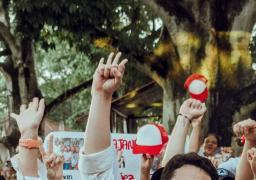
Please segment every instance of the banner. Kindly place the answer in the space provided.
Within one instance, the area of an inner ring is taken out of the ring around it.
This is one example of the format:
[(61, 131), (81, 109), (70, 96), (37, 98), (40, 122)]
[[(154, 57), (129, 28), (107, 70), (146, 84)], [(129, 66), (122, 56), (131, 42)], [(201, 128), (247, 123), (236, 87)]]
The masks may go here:
[[(66, 132), (51, 132), (54, 136), (53, 145), (54, 153), (59, 154), (57, 155), (63, 154), (64, 158), (64, 162), (63, 169), (64, 179), (71, 180), (71, 179), (76, 180), (80, 179), (78, 168), (79, 150), (83, 147), (85, 134), (84, 132), (70, 132), (64, 131)], [(132, 152), (133, 145), (135, 142), (136, 134), (118, 134), (112, 133), (112, 144), (116, 150), (116, 154), (117, 162), (119, 169), (119, 180), (140, 180), (140, 161), (141, 155), (134, 155)], [(47, 143), (44, 143), (45, 148), (47, 149)]]

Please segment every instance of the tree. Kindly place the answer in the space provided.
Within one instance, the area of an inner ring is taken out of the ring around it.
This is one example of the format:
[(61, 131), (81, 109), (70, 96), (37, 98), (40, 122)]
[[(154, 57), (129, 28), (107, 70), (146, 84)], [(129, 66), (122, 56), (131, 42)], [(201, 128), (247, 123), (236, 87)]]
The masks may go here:
[[(252, 61), (249, 54), (249, 43), (250, 35), (255, 19), (256, 2), (252, 0), (238, 1), (239, 0), (223, 1), (219, 0), (205, 1), (201, 0), (193, 1), (130, 0), (119, 1), (115, 0), (105, 1), (101, 0), (93, 1), (65, 1), (61, 0), (53, 1), (48, 0), (42, 2), (38, 0), (32, 1), (13, 1), (3, 0), (1, 8), (0, 34), (3, 50), (0, 54), (6, 59), (1, 66), (1, 70), (5, 74), (8, 89), (12, 93), (10, 97), (11, 110), (17, 111), (20, 103), (27, 102), (32, 96), (41, 96), (35, 71), (34, 50), (34, 43), (38, 42), (44, 49), (54, 48), (56, 44), (48, 40), (53, 34), (61, 40), (67, 40), (71, 46), (87, 54), (89, 59), (98, 59), (99, 54), (96, 48), (103, 48), (105, 52), (120, 49), (130, 59), (130, 63), (140, 71), (146, 74), (160, 85), (164, 91), (163, 104), (163, 120), (166, 127), (170, 127), (174, 123), (175, 115), (185, 94), (182, 85), (187, 75), (193, 72), (199, 72), (203, 74), (209, 79), (210, 91), (208, 118), (210, 122), (210, 129), (223, 135), (226, 131), (219, 128), (220, 126), (224, 129), (232, 123), (232, 115), (241, 105), (250, 103), (254, 96), (254, 87), (249, 80), (255, 75), (251, 70)], [(226, 109), (229, 101), (233, 101), (234, 108)], [(252, 88), (251, 95), (245, 92), (246, 87)], [(240, 99), (234, 99), (234, 94), (240, 94)], [(225, 112), (229, 112), (227, 116), (222, 116)], [(52, 27), (52, 31), (48, 31), (48, 27)], [(248, 80), (242, 78), (248, 76)], [(228, 144), (230, 138), (226, 138)]]
[[(3, 60), (1, 64), (1, 71), (5, 76), (7, 91), (11, 94), (8, 97), (10, 112), (17, 112), (21, 103), (26, 103), (34, 96), (42, 97), (42, 92), (39, 88), (35, 65), (36, 64), (34, 54), (35, 50), (35, 43), (38, 42), (42, 48), (47, 49), (56, 48), (56, 42), (48, 40), (53, 35), (62, 40), (68, 41), (70, 45), (75, 47), (83, 52), (87, 52), (87, 56), (91, 59), (99, 56), (103, 52), (98, 50), (95, 46), (102, 48), (107, 44), (104, 42), (109, 40), (107, 30), (112, 28), (109, 24), (113, 18), (120, 21), (119, 15), (122, 11), (116, 11), (120, 6), (118, 1), (112, 1), (106, 2), (102, 0), (96, 1), (64, 1), (60, 0), (56, 1), (17, 1), (2, 0), (0, 5), (0, 33), (2, 50), (0, 54)], [(64, 92), (51, 101), (46, 108), (50, 110), (74, 94), (90, 86), (90, 79), (84, 82), (80, 82)], [(18, 136), (14, 121), (9, 121), (8, 136), (14, 138), (11, 144), (15, 146)], [(106, 49), (110, 50), (115, 48), (107, 47)], [(114, 28), (121, 29), (120, 25)], [(49, 27), (52, 28), (49, 32)], [(57, 64), (59, 62), (55, 60)]]
[[(226, 133), (227, 128), (232, 125), (232, 116), (236, 110), (244, 104), (250, 103), (254, 100), (255, 94), (255, 85), (251, 84), (252, 80), (255, 76), (251, 68), (252, 60), (249, 51), (250, 33), (255, 22), (256, 18), (256, 2), (251, 0), (241, 2), (235, 0), (226, 2), (217, 0), (213, 1), (152, 1), (143, 1), (159, 15), (163, 21), (167, 31), (167, 41), (169, 49), (166, 53), (170, 70), (164, 76), (160, 77), (160, 84), (163, 88), (164, 92), (164, 105), (169, 111), (163, 112), (164, 117), (164, 121), (173, 120), (175, 116), (175, 102), (177, 94), (176, 91), (177, 86), (181, 85), (180, 80), (189, 73), (194, 72), (199, 72), (205, 75), (209, 79), (210, 93), (208, 115), (210, 119), (210, 130), (216, 132), (225, 137), (224, 144), (229, 143), (231, 134), (227, 137)], [(249, 94), (245, 89), (248, 85), (252, 88)], [(240, 98), (235, 97), (238, 93)]]

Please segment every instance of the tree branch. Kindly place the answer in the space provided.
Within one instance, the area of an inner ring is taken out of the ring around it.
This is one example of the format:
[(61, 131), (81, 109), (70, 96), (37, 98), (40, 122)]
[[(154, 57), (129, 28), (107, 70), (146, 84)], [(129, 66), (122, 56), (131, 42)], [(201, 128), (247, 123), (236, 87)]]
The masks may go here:
[(163, 85), (163, 80), (156, 72), (151, 70), (149, 65), (145, 64), (145, 63), (143, 64), (139, 62), (136, 61), (135, 64), (135, 68), (139, 70), (141, 72), (142, 72), (151, 78), (161, 86)]
[(236, 30), (248, 32), (251, 32), (253, 28), (254, 24), (256, 20), (256, 1), (254, 0), (249, 0), (245, 6), (244, 7), (240, 14), (234, 18), (234, 21), (232, 26), (232, 30)]
[(6, 48), (10, 49), (10, 50), (12, 53), (13, 58), (11, 59), (15, 60), (20, 59), (20, 53), (18, 45), (16, 44), (16, 40), (14, 36), (13, 36), (9, 30), (9, 29), (4, 23), (0, 22), (0, 37), (3, 41), (6, 46)]
[(54, 108), (65, 101), (71, 97), (75, 94), (80, 92), (85, 89), (91, 86), (92, 82), (92, 79), (91, 79), (89, 80), (88, 80), (66, 91), (53, 100), (47, 105), (46, 106), (45, 115), (49, 114)]
[(12, 58), (14, 62), (18, 59), (20, 59), (21, 55), (20, 56), (19, 46), (17, 44), (16, 39), (10, 31), (9, 24), (7, 21), (8, 18), (6, 17), (7, 13), (6, 13), (2, 2), (0, 2), (0, 38), (4, 43), (7, 49), (10, 49), (12, 56)]
[(142, 0), (144, 4), (148, 6), (151, 9), (159, 16), (160, 16), (168, 30), (169, 33), (171, 37), (174, 37), (178, 32), (178, 26), (175, 21), (176, 19), (176, 17), (174, 16), (170, 16), (168, 12), (162, 7), (157, 4), (154, 0)]

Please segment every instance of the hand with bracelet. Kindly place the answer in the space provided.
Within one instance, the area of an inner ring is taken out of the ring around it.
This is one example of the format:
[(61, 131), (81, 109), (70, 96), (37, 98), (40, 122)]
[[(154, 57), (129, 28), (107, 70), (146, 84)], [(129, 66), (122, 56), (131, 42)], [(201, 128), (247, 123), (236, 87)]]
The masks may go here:
[(173, 139), (170, 141), (168, 141), (167, 146), (164, 157), (162, 163), (164, 167), (172, 157), (178, 154), (180, 154), (184, 153), (185, 142), (189, 127), (190, 127), (190, 123), (196, 123), (201, 116), (206, 112), (206, 109), (205, 104), (200, 102), (200, 101), (193, 99), (189, 99), (185, 100), (181, 106), (180, 109), (175, 125), (172, 131), (170, 139)]
[(206, 107), (204, 103), (203, 103), (198, 100), (196, 100), (191, 98), (189, 99), (188, 99), (182, 104), (178, 115), (182, 116), (188, 120), (193, 124), (194, 123), (201, 122), (201, 119), (206, 111)]
[(25, 104), (21, 105), (20, 108), (20, 113), (18, 114), (12, 113), (11, 116), (12, 117), (16, 120), (19, 130), (21, 134), (21, 137), (19, 141), (19, 154), (18, 152), (16, 163), (17, 161), (17, 179), (23, 179), (27, 177), (41, 178), (39, 174), (41, 173), (38, 170), (38, 150), (40, 143), (38, 139), (38, 129), (41, 121), (43, 117), (44, 110), (45, 108), (44, 99), (39, 100), (39, 98), (33, 98), (32, 102), (30, 102), (27, 108)]

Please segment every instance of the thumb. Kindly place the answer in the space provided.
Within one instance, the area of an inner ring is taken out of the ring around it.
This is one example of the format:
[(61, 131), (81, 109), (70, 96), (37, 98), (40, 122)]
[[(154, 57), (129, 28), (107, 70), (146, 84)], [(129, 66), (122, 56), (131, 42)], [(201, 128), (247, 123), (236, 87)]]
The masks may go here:
[(40, 139), (41, 142), (39, 146), (39, 151), (43, 159), (44, 159), (44, 157), (46, 154), (45, 150), (43, 146), (42, 140)]

